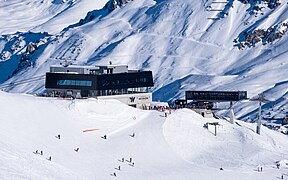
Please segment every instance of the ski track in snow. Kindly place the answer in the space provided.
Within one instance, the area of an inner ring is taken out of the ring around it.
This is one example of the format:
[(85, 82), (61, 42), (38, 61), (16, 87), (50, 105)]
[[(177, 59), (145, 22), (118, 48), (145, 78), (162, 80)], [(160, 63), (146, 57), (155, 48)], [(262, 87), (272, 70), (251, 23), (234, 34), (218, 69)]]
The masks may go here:
[[(237, 1), (232, 1), (234, 7), (228, 9), (222, 4), (213, 4), (213, 8), (225, 10), (230, 14), (215, 21), (206, 18), (218, 17), (220, 12), (204, 10), (207, 6), (212, 4), (212, 0), (199, 2), (191, 0), (184, 1), (180, 0), (132, 1), (108, 14), (103, 13), (101, 9), (108, 0), (68, 0), (64, 2), (48, 0), (25, 0), (5, 1), (1, 0), (0, 5), (0, 75), (4, 85), (44, 75), (48, 71), (50, 66), (68, 60), (75, 64), (84, 65), (107, 64), (110, 60), (115, 64), (128, 64), (131, 69), (153, 70), (155, 84), (153, 95), (155, 100), (168, 101), (172, 102), (176, 99), (183, 98), (185, 90), (247, 90), (250, 98), (262, 92), (273, 101), (263, 106), (263, 111), (283, 115), (287, 110), (287, 46), (287, 33), (280, 39), (265, 45), (261, 41), (253, 47), (239, 50), (233, 42), (242, 32), (268, 28), (287, 21), (287, 1), (283, 1), (280, 6), (272, 10), (267, 7), (256, 16), (250, 13), (249, 6)], [(213, 128), (208, 132), (202, 129), (204, 119), (187, 110), (176, 112), (166, 119), (158, 112), (143, 112), (115, 103), (109, 107), (110, 102), (78, 101), (74, 104), (66, 101), (35, 98), (8, 94), (0, 92), (0, 105), (1, 109), (0, 122), (0, 144), (0, 179), (37, 179), (41, 178), (52, 179), (113, 179), (110, 175), (119, 164), (119, 158), (135, 156), (135, 168), (123, 163), (124, 169), (117, 173), (117, 179), (155, 179), (159, 180), (178, 179), (232, 179), (277, 179), (286, 169), (275, 170), (275, 161), (287, 159), (287, 137), (262, 127), (264, 134), (259, 137), (254, 134), (255, 125), (238, 122), (241, 126), (232, 126), (224, 121), (219, 130), (219, 137), (213, 137)], [(247, 121), (255, 122), (258, 106), (254, 101), (234, 104), (235, 117), (252, 118)], [(27, 38), (28, 31), (32, 31), (31, 40), (37, 39), (42, 47), (31, 56), (32, 65), (16, 71), (29, 43)], [(16, 93), (40, 93), (44, 91), (44, 83), (42, 79), (34, 83), (5, 87), (4, 90)], [(53, 155), (51, 163), (45, 159), (30, 153), (41, 147)], [(53, 138), (59, 131), (69, 134), (69, 139), (63, 139), (63, 145)], [(97, 17), (89, 19), (81, 25), (80, 20), (93, 10), (97, 10)], [(256, 172), (258, 163), (266, 168), (263, 173)], [(101, 129), (84, 135), (82, 131), (91, 128)], [(73, 150), (76, 142), (81, 146), (78, 155)], [(135, 139), (131, 139), (128, 135), (137, 130)], [(29, 108), (19, 102), (16, 97), (30, 105)], [(107, 143), (100, 138), (104, 134), (108, 135)], [(227, 111), (221, 111), (220, 115), (227, 115)], [(224, 171), (219, 171), (220, 166), (224, 166)], [(48, 36), (38, 32), (49, 32)], [(133, 116), (137, 116), (137, 121), (133, 121)], [(33, 112), (36, 107), (40, 113)], [(53, 114), (47, 113), (47, 108)], [(80, 152), (86, 152), (79, 157)], [(111, 114), (111, 107), (115, 113)], [(15, 114), (15, 109), (20, 115)]]
[[(88, 179), (110, 179), (114, 177), (109, 174), (116, 173), (118, 179), (149, 179), (153, 180), (186, 179), (227, 179), (239, 180), (246, 179), (275, 179), (287, 171), (287, 166), (282, 163), (281, 168), (276, 170), (275, 161), (285, 162), (288, 157), (287, 148), (287, 136), (263, 127), (261, 136), (250, 130), (255, 128), (255, 124), (247, 123), (240, 121), (233, 125), (224, 120), (210, 119), (204, 118), (191, 110), (185, 109), (174, 111), (165, 118), (163, 112), (134, 109), (115, 100), (99, 100), (95, 99), (77, 100), (65, 100), (54, 98), (42, 98), (24, 95), (9, 94), (0, 91), (0, 106), (3, 111), (0, 115), (0, 171), (1, 179)], [(219, 121), (220, 125), (217, 129), (217, 136), (214, 135), (214, 126), (207, 130), (202, 127), (206, 121), (211, 122)], [(43, 150), (44, 155), (34, 154), (35, 150)], [(258, 164), (264, 168), (263, 172), (257, 172)], [(128, 161), (130, 157), (134, 163), (134, 168)], [(95, 129), (94, 131), (82, 132), (88, 129)], [(61, 133), (61, 139), (54, 138)], [(108, 139), (100, 138), (106, 134)], [(126, 158), (124, 162), (120, 162), (122, 158)], [(121, 170), (116, 170), (120, 164)], [(225, 171), (219, 171), (220, 166)], [(79, 152), (74, 151), (78, 146)], [(51, 161), (47, 160), (50, 156), (52, 157)], [(17, 113), (11, 113), (17, 109)]]

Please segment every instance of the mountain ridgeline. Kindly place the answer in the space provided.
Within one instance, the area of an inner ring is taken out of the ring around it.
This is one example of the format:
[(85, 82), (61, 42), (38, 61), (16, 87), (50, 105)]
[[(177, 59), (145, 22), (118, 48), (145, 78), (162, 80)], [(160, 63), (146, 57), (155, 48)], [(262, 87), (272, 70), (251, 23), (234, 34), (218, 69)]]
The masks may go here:
[[(185, 90), (243, 90), (248, 91), (248, 96), (252, 97), (261, 93), (270, 98), (271, 103), (264, 108), (278, 112), (283, 108), (287, 107), (288, 66), (287, 62), (288, 48), (287, 34), (288, 26), (288, 10), (287, 1), (273, 0), (254, 1), (242, 0), (230, 0), (226, 1), (210, 0), (195, 1), (191, 0), (104, 0), (97, 2), (90, 0), (57, 1), (45, 0), (41, 1), (29, 0), (23, 7), (22, 0), (13, 3), (5, 1), (0, 3), (0, 9), (12, 12), (9, 16), (4, 14), (2, 19), (7, 25), (0, 28), (1, 35), (0, 42), (0, 82), (3, 90), (11, 92), (28, 93), (41, 93), (45, 91), (43, 79), (25, 84), (16, 85), (13, 83), (44, 75), (51, 65), (55, 65), (67, 60), (74, 64), (85, 65), (107, 64), (111, 61), (115, 64), (127, 64), (132, 68), (153, 71), (155, 85), (153, 89), (153, 96), (154, 100), (173, 102), (176, 98), (183, 98)], [(238, 117), (255, 117), (257, 109), (257, 102), (235, 104), (235, 112)], [(29, 6), (30, 16), (38, 20), (23, 19), (21, 12)], [(8, 21), (11, 16), (15, 19), (13, 23), (17, 25), (21, 32), (17, 32), (12, 22)], [(49, 14), (39, 14), (40, 10)]]

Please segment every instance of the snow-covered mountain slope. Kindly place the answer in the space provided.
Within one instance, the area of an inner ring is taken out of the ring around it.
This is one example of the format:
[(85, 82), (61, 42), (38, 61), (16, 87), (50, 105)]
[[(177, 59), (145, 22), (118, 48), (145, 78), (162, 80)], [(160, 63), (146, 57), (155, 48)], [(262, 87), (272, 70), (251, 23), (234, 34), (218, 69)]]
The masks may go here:
[[(22, 20), (15, 15), (15, 24), (32, 31), (33, 38), (27, 40), (28, 32), (14, 34), (14, 28), (4, 26), (7, 35), (3, 34), (0, 40), (0, 69), (1, 75), (0, 80), (5, 86), (5, 90), (12, 92), (39, 93), (44, 91), (44, 82), (40, 81), (10, 87), (10, 82), (15, 84), (24, 80), (44, 75), (48, 70), (50, 65), (69, 60), (73, 63), (83, 65), (106, 64), (111, 60), (114, 64), (127, 63), (131, 68), (148, 69), (153, 71), (155, 86), (153, 90), (153, 100), (172, 101), (177, 98), (183, 98), (185, 90), (247, 90), (249, 98), (265, 91), (265, 96), (270, 96), (270, 92), (277, 91), (278, 97), (272, 97), (278, 101), (272, 104), (277, 107), (279, 103), (287, 107), (287, 99), (285, 95), (287, 91), (288, 70), (287, 59), (288, 52), (287, 37), (287, 23), (288, 11), (287, 0), (280, 1), (243, 1), (231, 0), (224, 3), (218, 3), (214, 0), (200, 1), (186, 0), (145, 0), (129, 1), (112, 11), (110, 7), (117, 7), (117, 1), (93, 2), (89, 0), (80, 0), (76, 1), (65, 1), (65, 3), (54, 3), (46, 0), (41, 7), (56, 9), (51, 15), (35, 16), (41, 20), (41, 24), (36, 21), (29, 27), (21, 25)], [(236, 105), (236, 111), (238, 118), (256, 110), (256, 103), (251, 102), (244, 105)], [(4, 1), (0, 6), (11, 11), (10, 2)], [(36, 50), (31, 52), (26, 48), (32, 41)], [(18, 0), (13, 6), (21, 7), (21, 3), (26, 2)], [(38, 32), (49, 32), (44, 36)], [(8, 22), (4, 19), (1, 24)], [(277, 84), (282, 84), (281, 89)], [(100, 4), (103, 8), (99, 8)]]
[(96, 9), (102, 8), (105, 4), (107, 0), (99, 0), (95, 1), (91, 0), (87, 0), (83, 1), (79, 0), (15, 0), (11, 1), (7, 0), (1, 0), (0, 3), (1, 14), (0, 27), (0, 35), (7, 34), (12, 34), (19, 31), (21, 32), (34, 31), (48, 32), (52, 34), (60, 32), (63, 28), (77, 22), (89, 11)]
[[(130, 180), (138, 179), (143, 180), (197, 179), (208, 180), (214, 179), (233, 180), (254, 179), (269, 180), (278, 178), (287, 171), (288, 147), (287, 136), (263, 127), (261, 136), (254, 132), (255, 124), (247, 123), (240, 121), (233, 125), (223, 120), (205, 119), (189, 109), (177, 110), (165, 118), (163, 112), (151, 111), (143, 111), (130, 107), (119, 102), (110, 100), (106, 101), (94, 99), (80, 100), (67, 100), (52, 98), (44, 98), (22, 95), (5, 93), (0, 91), (0, 105), (1, 109), (0, 120), (0, 177), (5, 180), (16, 179), (99, 179), (103, 180), (114, 179), (113, 173), (116, 173), (117, 179)], [(209, 126), (208, 130), (202, 127), (205, 122), (217, 122), (221, 124), (217, 128), (217, 136), (214, 136), (214, 127)], [(257, 166), (263, 167), (263, 172), (257, 172)], [(276, 161), (281, 164), (280, 169), (276, 169)], [(43, 155), (32, 153), (36, 151), (43, 151)], [(127, 162), (131, 157), (134, 164)], [(108, 139), (100, 138), (106, 134)], [(73, 149), (79, 148), (78, 153)], [(60, 133), (60, 139), (56, 138)], [(47, 160), (51, 155), (51, 161)], [(221, 166), (224, 170), (220, 170)]]

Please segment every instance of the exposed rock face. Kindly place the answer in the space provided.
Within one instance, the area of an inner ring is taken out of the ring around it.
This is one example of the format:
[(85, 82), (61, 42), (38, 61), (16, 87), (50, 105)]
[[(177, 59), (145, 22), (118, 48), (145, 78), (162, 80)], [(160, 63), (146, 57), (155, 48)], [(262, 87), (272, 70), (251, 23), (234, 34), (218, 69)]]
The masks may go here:
[(258, 4), (263, 3), (267, 4), (270, 9), (276, 8), (277, 7), (281, 4), (280, 0), (238, 0), (241, 2), (245, 4), (251, 4), (251, 6), (255, 6), (255, 4)]
[(0, 63), (4, 66), (9, 67), (9, 71), (6, 76), (2, 75), (2, 81), (9, 78), (18, 72), (26, 68), (33, 66), (40, 55), (48, 44), (47, 41), (51, 36), (46, 33), (38, 33), (28, 32), (24, 33), (18, 32), (17, 33), (8, 35), (3, 35), (0, 39), (0, 44), (4, 42), (4, 46), (0, 50)]
[(250, 33), (245, 31), (240, 34), (238, 38), (238, 40), (234, 40), (234, 42), (239, 43), (235, 45), (238, 46), (239, 49), (242, 49), (246, 47), (246, 46), (250, 47), (254, 47), (257, 43), (262, 42), (263, 46), (264, 45), (268, 43), (271, 43), (276, 40), (281, 38), (285, 35), (288, 30), (288, 23), (284, 23), (271, 27), (270, 27), (267, 29), (257, 29), (251, 32)]
[(117, 7), (121, 7), (126, 4), (130, 1), (134, 1), (132, 0), (111, 0), (107, 2), (104, 8), (108, 10), (110, 12), (117, 8)]
[(35, 43), (31, 42), (27, 45), (27, 47), (26, 52), (30, 54), (31, 54), (37, 49), (37, 45)]

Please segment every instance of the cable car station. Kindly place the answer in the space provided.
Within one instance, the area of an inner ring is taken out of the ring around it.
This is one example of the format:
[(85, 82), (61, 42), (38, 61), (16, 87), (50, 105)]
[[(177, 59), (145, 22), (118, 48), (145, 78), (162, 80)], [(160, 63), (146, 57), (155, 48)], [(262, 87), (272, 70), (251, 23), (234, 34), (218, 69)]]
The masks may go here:
[(50, 67), (50, 72), (46, 72), (46, 81), (45, 86), (47, 95), (54, 97), (64, 97), (81, 98), (96, 97), (99, 99), (110, 99), (113, 95), (113, 99), (117, 99), (122, 102), (134, 107), (144, 108), (152, 103), (152, 94), (149, 89), (154, 86), (152, 73), (151, 71), (129, 70), (127, 65), (113, 65), (111, 64), (106, 66), (90, 66), (60, 65), (55, 65)]

